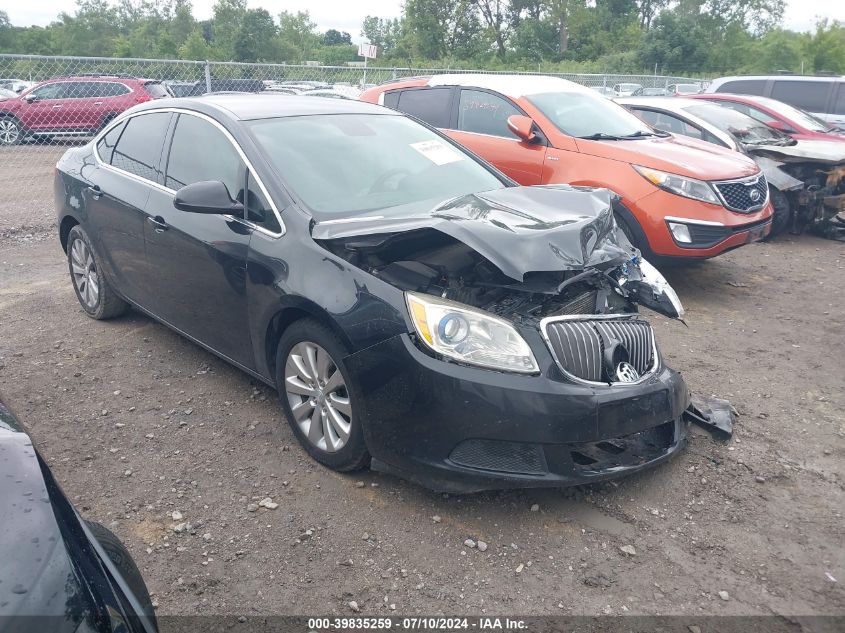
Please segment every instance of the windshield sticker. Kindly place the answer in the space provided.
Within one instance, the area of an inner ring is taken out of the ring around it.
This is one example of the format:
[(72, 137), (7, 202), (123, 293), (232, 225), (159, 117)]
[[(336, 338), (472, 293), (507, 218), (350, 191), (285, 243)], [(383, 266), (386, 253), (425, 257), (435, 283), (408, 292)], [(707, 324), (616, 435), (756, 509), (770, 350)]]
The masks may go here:
[(438, 166), (459, 161), (464, 159), (463, 155), (440, 141), (435, 140), (419, 142), (410, 144), (411, 147)]

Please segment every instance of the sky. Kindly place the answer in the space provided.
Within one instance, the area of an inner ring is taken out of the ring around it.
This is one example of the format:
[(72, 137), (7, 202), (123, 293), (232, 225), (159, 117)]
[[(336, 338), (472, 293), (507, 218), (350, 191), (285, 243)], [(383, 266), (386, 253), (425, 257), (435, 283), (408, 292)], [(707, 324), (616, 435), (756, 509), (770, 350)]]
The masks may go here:
[[(249, 7), (262, 7), (274, 15), (284, 10), (295, 11), (308, 10), (321, 31), (331, 28), (351, 33), (354, 41), (359, 42), (361, 22), (366, 15), (376, 15), (380, 17), (399, 17), (401, 0), (367, 0), (359, 3), (346, 0), (249, 0)], [(838, 0), (788, 0), (783, 23), (784, 27), (800, 31), (813, 30), (817, 17), (826, 17), (845, 22), (845, 2)], [(62, 11), (73, 13), (76, 5), (74, 0), (38, 0), (34, 2), (22, 2), (14, 6), (5, 7), (0, 4), (0, 8), (8, 13), (11, 21), (15, 26), (47, 25)], [(194, 14), (198, 19), (210, 18), (215, 0), (193, 0)]]

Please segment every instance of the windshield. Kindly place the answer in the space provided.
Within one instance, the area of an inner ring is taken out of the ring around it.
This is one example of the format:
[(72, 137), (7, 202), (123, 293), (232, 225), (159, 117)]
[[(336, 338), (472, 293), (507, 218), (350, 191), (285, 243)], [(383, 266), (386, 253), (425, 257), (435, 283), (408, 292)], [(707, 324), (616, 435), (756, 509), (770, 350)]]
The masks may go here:
[(741, 144), (748, 145), (777, 144), (775, 145), (792, 144), (792, 139), (784, 134), (746, 115), (731, 109), (715, 105), (704, 104), (683, 108), (689, 112), (697, 116), (724, 131), (731, 133)]
[(642, 121), (619, 104), (599, 96), (593, 92), (552, 92), (531, 95), (526, 98), (536, 107), (563, 133), (580, 138), (594, 138), (598, 139), (611, 137), (618, 138), (622, 137), (635, 138), (639, 136), (651, 136), (656, 133)]
[(760, 103), (778, 114), (811, 131), (824, 132), (831, 131), (830, 127), (817, 118), (799, 109), (782, 102), (772, 99), (761, 99)]
[(460, 148), (423, 126), (405, 117), (394, 115), (338, 114), (291, 117), (260, 120), (249, 123), (251, 131), (271, 162), (294, 192), (315, 215), (342, 216), (430, 200), (436, 202), (473, 193), (503, 188), (504, 183)]

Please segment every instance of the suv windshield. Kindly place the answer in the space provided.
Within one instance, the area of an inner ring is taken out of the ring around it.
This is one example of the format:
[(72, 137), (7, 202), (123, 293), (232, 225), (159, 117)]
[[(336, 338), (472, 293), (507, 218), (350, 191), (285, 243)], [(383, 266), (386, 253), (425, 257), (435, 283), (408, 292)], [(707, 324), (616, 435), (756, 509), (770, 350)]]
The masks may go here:
[(794, 142), (790, 137), (744, 114), (731, 109), (716, 105), (705, 104), (683, 108), (688, 111), (720, 129), (733, 135), (741, 144), (750, 145), (762, 145), (769, 144), (780, 145), (793, 144)]
[(343, 216), (384, 208), (430, 201), (435, 202), (474, 193), (502, 188), (506, 185), (495, 175), (458, 146), (444, 139), (427, 128), (403, 116), (394, 115), (339, 114), (278, 118), (250, 122), (250, 129), (272, 164), (294, 192), (316, 216)]
[(655, 135), (656, 133), (640, 119), (620, 105), (592, 92), (555, 92), (535, 94), (527, 96), (528, 100), (544, 114), (559, 130), (568, 135), (581, 138), (604, 139), (621, 139)]

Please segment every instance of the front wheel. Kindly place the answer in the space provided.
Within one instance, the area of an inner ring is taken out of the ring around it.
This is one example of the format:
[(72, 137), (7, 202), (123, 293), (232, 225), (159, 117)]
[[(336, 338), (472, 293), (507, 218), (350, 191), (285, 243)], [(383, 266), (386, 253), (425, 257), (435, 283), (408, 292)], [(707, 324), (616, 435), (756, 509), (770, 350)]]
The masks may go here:
[(302, 445), (315, 460), (335, 470), (344, 472), (361, 469), (367, 465), (370, 457), (364, 440), (363, 431), (348, 373), (343, 363), (347, 351), (336, 335), (323, 325), (311, 319), (304, 319), (294, 323), (285, 330), (278, 345), (276, 359), (276, 380), (283, 410), (294, 433)]
[(87, 235), (83, 229), (77, 225), (72, 228), (68, 236), (67, 251), (69, 269), (78, 301), (87, 315), (98, 320), (108, 319), (118, 316), (127, 310), (128, 304), (118, 296), (103, 274), (100, 259), (96, 254)]
[(18, 144), (23, 141), (24, 131), (19, 121), (12, 116), (0, 118), (0, 145), (9, 146)]

